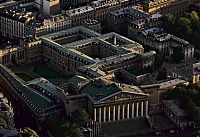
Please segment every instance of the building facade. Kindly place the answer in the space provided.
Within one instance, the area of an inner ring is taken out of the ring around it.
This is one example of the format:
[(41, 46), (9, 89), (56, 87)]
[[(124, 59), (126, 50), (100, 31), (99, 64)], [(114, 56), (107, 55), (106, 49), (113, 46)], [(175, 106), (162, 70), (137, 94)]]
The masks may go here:
[(198, 83), (200, 79), (200, 74), (199, 70), (200, 66), (200, 63), (196, 63), (192, 64), (188, 64), (175, 68), (174, 72), (173, 73), (173, 77), (183, 79), (192, 83)]
[(139, 66), (142, 68), (148, 67), (153, 65), (154, 59), (154, 52), (150, 52), (144, 53), (144, 48), (140, 44), (136, 42), (126, 38), (116, 33), (108, 33), (102, 35), (89, 29), (82, 27), (77, 27), (64, 31), (56, 32), (37, 39), (30, 37), (26, 37), (21, 42), (20, 46), (4, 46), (0, 51), (1, 54), (0, 63), (7, 66), (29, 62), (41, 62), (39, 61), (47, 62), (63, 71), (67, 71), (76, 72), (87, 77), (92, 78), (100, 76), (103, 76), (116, 71), (121, 68), (125, 68), (133, 66)]
[[(109, 28), (114, 31), (118, 33), (127, 35), (130, 24), (134, 24), (138, 25), (137, 28), (137, 29), (141, 29), (146, 28), (152, 26), (158, 26), (162, 23), (161, 22), (162, 15), (161, 15), (158, 13), (151, 15), (143, 11), (140, 6), (132, 6), (134, 7), (130, 7), (122, 8), (120, 9), (109, 13), (107, 17), (107, 23)], [(123, 29), (123, 30), (121, 29), (122, 27)]]
[(0, 29), (1, 35), (6, 37), (13, 38), (22, 38), (28, 36), (28, 35), (39, 36), (43, 35), (62, 30), (66, 29), (71, 27), (71, 20), (67, 16), (60, 14), (44, 19), (39, 18), (38, 16), (39, 16), (37, 12), (30, 12), (25, 10), (27, 9), (23, 8), (19, 8), (16, 6), (17, 7), (12, 7), (12, 9), (8, 10), (4, 10), (0, 15)]
[(122, 84), (113, 82), (103, 79), (96, 79), (89, 82), (83, 86), (80, 90), (80, 92), (86, 94), (89, 98), (88, 107), (90, 114), (93, 114), (93, 120), (99, 122), (99, 123), (104, 122), (115, 121), (123, 119), (127, 119), (131, 118), (142, 117), (148, 116), (148, 111), (149, 107), (148, 100), (148, 95), (143, 92), (139, 87)]
[(99, 33), (101, 33), (101, 23), (96, 20), (94, 20), (88, 19), (87, 21), (86, 19), (83, 25), (85, 27), (95, 31)]
[(142, 3), (142, 4), (144, 11), (145, 11), (151, 14), (159, 12), (159, 13), (163, 14), (170, 13), (174, 15), (175, 16), (180, 16), (184, 14), (184, 12), (189, 11), (189, 5), (200, 1), (198, 0), (174, 0), (176, 1), (172, 0), (164, 0), (166, 1), (161, 0), (157, 0), (155, 1), (151, 0), (147, 0)]
[(60, 1), (62, 8), (66, 9), (64, 8), (68, 7), (66, 8), (75, 7), (76, 7), (80, 5), (86, 5), (86, 4), (91, 2), (91, 0), (60, 0)]
[(182, 130), (186, 129), (184, 128), (193, 127), (194, 129), (195, 125), (194, 122), (190, 119), (188, 113), (184, 110), (180, 108), (180, 106), (179, 102), (178, 102), (174, 100), (165, 100), (162, 105), (162, 109), (167, 116), (173, 121), (176, 126)]
[(167, 33), (162, 32), (162, 30), (158, 28), (152, 28), (144, 30), (142, 32), (138, 33), (137, 38), (136, 37), (137, 41), (138, 41), (143, 44), (150, 47), (151, 48), (156, 50), (163, 55), (164, 58), (170, 59), (172, 55), (174, 52), (174, 48), (179, 47), (182, 49), (183, 59), (184, 60), (186, 61), (192, 59), (194, 56), (194, 46), (188, 42), (182, 39)]
[(105, 20), (107, 15), (109, 12), (117, 10), (123, 7), (126, 7), (131, 5), (134, 3), (130, 0), (125, 0), (119, 1), (113, 0), (115, 1), (107, 0), (104, 1), (98, 0), (91, 2), (89, 5), (78, 8), (67, 10), (62, 13), (65, 14), (70, 17), (70, 18), (72, 21), (72, 25), (73, 27), (78, 26), (83, 24), (85, 20), (89, 19), (93, 19), (99, 21), (101, 23), (105, 24)]

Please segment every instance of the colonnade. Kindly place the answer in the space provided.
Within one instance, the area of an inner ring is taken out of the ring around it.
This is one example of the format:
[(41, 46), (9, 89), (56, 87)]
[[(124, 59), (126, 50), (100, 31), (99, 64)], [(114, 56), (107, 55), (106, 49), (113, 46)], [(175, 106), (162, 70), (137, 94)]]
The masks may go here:
[(147, 100), (145, 101), (141, 101), (121, 104), (117, 104), (109, 106), (95, 107), (94, 110), (94, 121), (103, 122), (109, 121), (113, 121), (123, 119), (127, 119), (137, 117), (142, 117), (146, 115), (148, 115), (148, 105), (149, 105)]

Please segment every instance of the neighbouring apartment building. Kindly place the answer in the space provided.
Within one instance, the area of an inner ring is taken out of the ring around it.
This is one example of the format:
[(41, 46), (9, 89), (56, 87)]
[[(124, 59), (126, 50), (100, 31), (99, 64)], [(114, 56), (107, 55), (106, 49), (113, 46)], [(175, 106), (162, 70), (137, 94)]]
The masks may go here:
[[(162, 15), (158, 13), (154, 14), (149, 14), (143, 10), (142, 11), (140, 6), (132, 6), (134, 7), (130, 7), (122, 8), (120, 9), (109, 13), (107, 17), (107, 20), (108, 26), (111, 30), (121, 34), (128, 34), (128, 30), (133, 29), (131, 26), (131, 25), (135, 24), (138, 26), (134, 28), (137, 30), (149, 27), (158, 26), (162, 23), (161, 22)], [(123, 30), (121, 29), (122, 27), (123, 29)]]
[(192, 83), (198, 83), (200, 79), (200, 63), (195, 63), (193, 64), (188, 64), (175, 68), (174, 72), (173, 73), (173, 77), (183, 79)]
[(71, 20), (66, 16), (61, 14), (53, 16), (50, 16), (52, 17), (46, 19), (42, 19), (38, 18), (38, 16), (36, 12), (30, 12), (24, 8), (13, 7), (13, 8), (8, 10), (4, 10), (4, 12), (0, 13), (0, 27), (1, 35), (6, 37), (15, 38), (20, 38), (24, 37), (28, 35), (39, 36), (57, 31), (66, 29), (71, 27)]
[(136, 38), (138, 42), (139, 42), (156, 50), (166, 57), (166, 58), (170, 59), (175, 47), (181, 47), (181, 48), (183, 52), (183, 56), (184, 56), (183, 60), (188, 60), (193, 58), (194, 56), (194, 46), (188, 42), (182, 39), (170, 34), (162, 32), (163, 31), (158, 28), (152, 28), (144, 30), (142, 32), (138, 33), (137, 38)]
[(174, 15), (175, 16), (179, 16), (183, 15), (186, 11), (189, 11), (189, 8), (190, 4), (196, 3), (200, 1), (198, 0), (145, 0), (142, 4), (144, 11), (145, 11), (151, 14), (159, 12), (159, 13), (163, 14), (170, 13)]

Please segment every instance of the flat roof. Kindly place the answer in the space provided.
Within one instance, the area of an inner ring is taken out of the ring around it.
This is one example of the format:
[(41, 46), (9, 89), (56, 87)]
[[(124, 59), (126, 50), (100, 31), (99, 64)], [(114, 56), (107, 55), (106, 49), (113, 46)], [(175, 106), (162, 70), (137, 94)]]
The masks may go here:
[(188, 116), (188, 113), (184, 110), (180, 108), (178, 102), (174, 100), (164, 100), (163, 103), (173, 112), (174, 112), (175, 115), (179, 117), (184, 117)]
[(5, 2), (0, 4), (0, 9), (3, 8), (5, 8), (19, 4), (17, 3), (19, 2), (12, 0), (8, 1)]
[(68, 82), (69, 83), (73, 84), (77, 86), (79, 83), (84, 81), (88, 79), (84, 77), (79, 75), (75, 75), (69, 79)]
[(89, 12), (94, 11), (94, 8), (91, 6), (84, 6), (82, 7), (81, 7), (69, 10), (65, 11), (65, 14), (71, 17), (72, 16), (73, 16), (86, 13)]

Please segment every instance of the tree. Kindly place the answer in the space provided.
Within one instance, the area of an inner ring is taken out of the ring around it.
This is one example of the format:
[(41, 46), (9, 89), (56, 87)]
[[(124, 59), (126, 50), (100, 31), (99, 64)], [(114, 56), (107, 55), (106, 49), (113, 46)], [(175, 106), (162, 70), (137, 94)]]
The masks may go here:
[(84, 137), (84, 136), (80, 128), (72, 128), (71, 131), (70, 135), (71, 134), (69, 137)]
[(39, 135), (33, 130), (27, 127), (25, 128), (24, 129), (24, 133), (26, 133), (31, 136), (34, 137), (39, 137)]
[(84, 136), (81, 130), (78, 128), (74, 126), (70, 126), (69, 124), (63, 124), (65, 125), (61, 125), (58, 134), (59, 132), (59, 137), (84, 137)]
[(72, 124), (71, 125), (63, 122), (60, 120), (59, 120), (57, 116), (51, 116), (45, 121), (44, 126), (46, 128), (51, 132), (54, 137), (82, 137), (84, 136), (81, 130), (77, 127)]
[(172, 62), (175, 63), (180, 63), (182, 59), (183, 61), (184, 57), (184, 54), (182, 48), (183, 47), (178, 46), (176, 47), (174, 47), (173, 50), (173, 54), (171, 56)]
[(162, 80), (167, 79), (167, 72), (165, 68), (162, 68), (158, 73), (158, 75), (156, 79), (157, 80)]
[(198, 12), (192, 11), (190, 15), (191, 15), (191, 21), (199, 21), (199, 17), (197, 13)]
[(174, 29), (175, 19), (173, 15), (169, 13), (168, 13), (164, 15), (163, 18), (163, 24), (165, 31), (169, 32), (170, 33), (174, 32)]
[(156, 53), (155, 58), (154, 64), (154, 68), (157, 70), (158, 69), (162, 66), (163, 62), (163, 58), (161, 57), (160, 53)]
[(200, 104), (199, 100), (200, 94), (198, 91), (199, 91), (199, 84), (190, 84), (187, 86), (177, 87), (165, 93), (164, 94), (164, 99), (172, 99), (179, 100), (181, 107), (182, 108), (186, 110), (186, 111), (189, 115), (192, 120), (197, 123), (200, 124), (200, 107), (198, 105)]
[(178, 35), (178, 36), (187, 40), (190, 40), (191, 34), (192, 34), (191, 23), (190, 19), (189, 19), (185, 17), (180, 17), (177, 22), (176, 25), (177, 29), (175, 30), (177, 30), (176, 35)]
[(196, 47), (200, 48), (200, 20), (198, 14), (194, 11), (190, 12), (192, 13), (185, 13), (184, 16), (178, 18), (174, 18), (173, 15), (169, 14), (164, 15), (163, 18), (163, 26), (165, 31), (169, 33), (171, 33), (179, 37), (188, 41)]
[(80, 126), (83, 126), (87, 124), (89, 120), (89, 117), (87, 113), (84, 109), (78, 109), (73, 112), (72, 113), (72, 118), (71, 116), (72, 123), (74, 123)]
[(193, 11), (190, 13), (184, 13), (184, 17), (189, 19), (191, 21), (198, 21), (199, 20), (199, 16), (198, 16), (197, 12)]

